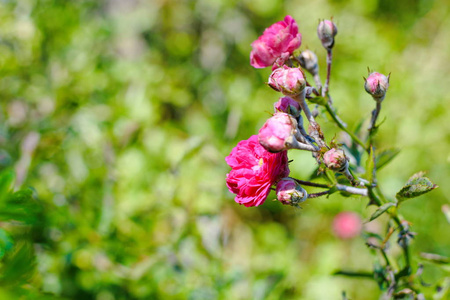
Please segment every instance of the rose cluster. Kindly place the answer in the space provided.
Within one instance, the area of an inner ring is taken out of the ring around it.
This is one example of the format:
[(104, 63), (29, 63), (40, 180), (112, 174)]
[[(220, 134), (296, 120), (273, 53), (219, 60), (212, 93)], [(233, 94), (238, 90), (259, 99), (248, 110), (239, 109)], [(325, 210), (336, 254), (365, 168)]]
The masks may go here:
[[(276, 187), (277, 198), (281, 203), (295, 206), (311, 197), (300, 184), (300, 180), (288, 177), (289, 171), (287, 151), (293, 149), (310, 151), (317, 163), (335, 172), (339, 172), (345, 175), (353, 185), (359, 184), (348, 170), (348, 160), (343, 150), (338, 148), (334, 143), (328, 144), (306, 101), (308, 99), (328, 96), (329, 75), (323, 89), (318, 73), (319, 69), (317, 57), (314, 52), (307, 50), (298, 53), (303, 36), (299, 32), (297, 22), (290, 16), (286, 16), (283, 20), (268, 27), (260, 37), (251, 44), (250, 65), (256, 68), (272, 67), (272, 72), (269, 77), (268, 84), (271, 88), (283, 94), (274, 105), (274, 113), (264, 124), (258, 134), (238, 143), (226, 160), (231, 169), (226, 178), (227, 186), (232, 193), (236, 194), (235, 201), (248, 207), (261, 205), (267, 198), (272, 186)], [(317, 34), (323, 46), (330, 57), (337, 31), (336, 25), (331, 20), (325, 20), (319, 23)], [(375, 73), (367, 78), (366, 89), (377, 101), (381, 101), (388, 86), (387, 79)], [(315, 87), (311, 86), (306, 79), (305, 70), (314, 76)], [(304, 117), (308, 123), (309, 127), (304, 127)], [(332, 66), (330, 59), (328, 70)]]

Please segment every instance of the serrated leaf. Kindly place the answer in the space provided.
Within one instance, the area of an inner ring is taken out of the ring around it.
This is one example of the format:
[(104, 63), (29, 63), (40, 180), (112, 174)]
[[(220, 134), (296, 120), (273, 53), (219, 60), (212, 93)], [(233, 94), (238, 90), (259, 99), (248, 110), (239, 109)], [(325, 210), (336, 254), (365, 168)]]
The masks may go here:
[(369, 220), (370, 221), (371, 221), (377, 218), (387, 211), (390, 208), (396, 205), (396, 204), (392, 202), (388, 202), (378, 208), (371, 216)]
[(322, 106), (323, 106), (327, 104), (327, 100), (323, 97), (318, 96), (316, 97), (307, 99), (311, 102)]
[(373, 173), (375, 165), (375, 160), (373, 148), (371, 145), (368, 157), (366, 163), (366, 177), (370, 184), (374, 183), (373, 182)]
[(400, 150), (401, 149), (395, 148), (391, 148), (393, 149), (388, 149), (383, 151), (378, 155), (377, 155), (375, 159), (375, 163), (377, 170), (379, 170), (386, 165), (394, 158), (399, 154)]
[(433, 183), (430, 179), (424, 176), (425, 172), (419, 172), (414, 174), (396, 195), (397, 199), (401, 202), (407, 199), (414, 198), (431, 191), (438, 187), (437, 185)]

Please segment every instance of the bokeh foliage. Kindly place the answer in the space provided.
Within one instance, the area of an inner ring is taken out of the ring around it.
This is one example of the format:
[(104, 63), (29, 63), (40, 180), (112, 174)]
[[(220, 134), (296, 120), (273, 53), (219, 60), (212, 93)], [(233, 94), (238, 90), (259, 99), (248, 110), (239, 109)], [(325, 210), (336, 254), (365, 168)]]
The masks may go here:
[[(303, 36), (303, 46), (319, 53), (323, 73), (325, 58), (315, 31), (319, 19), (333, 16), (339, 30), (335, 49), (331, 91), (340, 115), (351, 127), (369, 117), (374, 104), (362, 87), (367, 66), (383, 73), (392, 72), (390, 88), (380, 117), (386, 119), (377, 136), (378, 149), (400, 148), (401, 152), (392, 163), (381, 170), (379, 181), (386, 194), (394, 196), (412, 174), (423, 169), (441, 188), (405, 203), (400, 211), (418, 234), (411, 248), (417, 253), (424, 251), (450, 256), (449, 225), (440, 207), (449, 202), (450, 138), (448, 79), (450, 72), (450, 13), (448, 1), (415, 0), (327, 1), (229, 1), (221, 0), (177, 1), (8, 0), (0, 2), (0, 165), (7, 177), (12, 167), (16, 170), (15, 188), (29, 206), (8, 202), (13, 192), (2, 187), (12, 181), (1, 177), (1, 216), (10, 214), (9, 219), (2, 219), (0, 234), (2, 276), (0, 294), (12, 296), (88, 299), (338, 299), (343, 289), (352, 299), (378, 299), (376, 282), (330, 276), (337, 269), (371, 270), (373, 257), (361, 239), (343, 242), (333, 237), (330, 227), (333, 216), (342, 210), (354, 210), (368, 219), (373, 211), (366, 208), (367, 200), (336, 196), (308, 201), (302, 210), (295, 210), (269, 200), (259, 208), (247, 208), (237, 205), (225, 186), (225, 174), (229, 171), (223, 159), (238, 141), (256, 133), (267, 117), (279, 95), (264, 85), (270, 70), (255, 70), (249, 66), (250, 43), (269, 25), (289, 14), (296, 18)], [(307, 153), (293, 153), (292, 173), (299, 178), (308, 178), (316, 167)], [(431, 294), (436, 283), (448, 272), (431, 265), (425, 265), (423, 280), (434, 285), (425, 291)], [(322, 114), (318, 119), (329, 140), (339, 131)], [(372, 230), (383, 232), (384, 225), (382, 217), (368, 224)]]

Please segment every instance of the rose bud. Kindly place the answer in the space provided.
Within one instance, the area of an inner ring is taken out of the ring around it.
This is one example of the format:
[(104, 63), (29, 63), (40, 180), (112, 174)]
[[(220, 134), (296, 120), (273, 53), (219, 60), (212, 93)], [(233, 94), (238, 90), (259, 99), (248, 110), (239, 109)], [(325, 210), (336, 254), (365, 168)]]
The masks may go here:
[(317, 33), (320, 40), (324, 48), (328, 49), (326, 50), (331, 50), (334, 44), (334, 38), (336, 35), (338, 31), (336, 26), (332, 21), (328, 20), (325, 20), (320, 22), (317, 28)]
[(384, 98), (386, 93), (389, 86), (389, 77), (377, 72), (372, 72), (365, 81), (365, 85), (364, 86), (367, 93), (371, 94), (373, 98), (377, 101), (382, 101)]
[(343, 172), (347, 169), (348, 165), (348, 161), (343, 150), (339, 149), (332, 148), (325, 153), (323, 157), (323, 160), (326, 166), (330, 169), (334, 171)]
[(306, 81), (303, 72), (298, 68), (291, 68), (284, 65), (283, 66), (273, 71), (269, 78), (268, 85), (275, 90), (281, 92), (287, 96), (295, 96), (301, 93), (305, 89), (306, 85)]
[(334, 218), (333, 223), (333, 230), (336, 236), (341, 239), (350, 239), (356, 237), (361, 233), (362, 227), (362, 222), (360, 217), (358, 214), (351, 212), (341, 212)]
[(301, 52), (301, 53), (298, 57), (298, 59), (302, 68), (303, 68), (313, 75), (319, 74), (318, 73), (319, 69), (318, 64), (318, 59), (316, 55), (313, 51), (309, 50), (305, 50)]
[(275, 113), (278, 112), (284, 112), (293, 115), (294, 117), (298, 117), (300, 113), (300, 106), (298, 102), (293, 99), (289, 97), (285, 96), (286, 97), (281, 97), (274, 105)]
[(295, 139), (295, 134), (297, 130), (297, 122), (290, 114), (280, 112), (275, 114), (267, 120), (263, 126), (259, 131), (258, 138), (261, 145), (268, 151), (274, 153), (289, 149), (292, 139)]
[(308, 194), (294, 179), (290, 178), (284, 178), (277, 183), (276, 189), (277, 199), (285, 205), (291, 205), (295, 206), (304, 201), (308, 198)]

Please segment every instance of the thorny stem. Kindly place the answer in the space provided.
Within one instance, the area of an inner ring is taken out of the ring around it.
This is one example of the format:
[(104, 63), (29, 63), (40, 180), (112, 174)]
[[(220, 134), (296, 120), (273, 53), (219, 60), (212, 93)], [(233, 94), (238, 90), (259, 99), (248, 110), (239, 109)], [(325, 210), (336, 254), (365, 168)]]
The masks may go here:
[(316, 183), (307, 181), (299, 180), (294, 178), (295, 181), (302, 185), (315, 187), (324, 188), (329, 188), (329, 186), (328, 185)]
[[(329, 90), (329, 85), (331, 74), (332, 56), (332, 49), (330, 48), (331, 49), (327, 49), (327, 77), (325, 83), (324, 88), (322, 91), (322, 97), (325, 97), (327, 94)], [(330, 97), (329, 100), (328, 100), (330, 104), (332, 103)]]
[(349, 130), (337, 116), (333, 109), (331, 107), (329, 103), (328, 102), (325, 106), (327, 111), (332, 118), (338, 126), (340, 128), (348, 134), (350, 135), (353, 140), (367, 151), (367, 147), (366, 146), (354, 133)]
[(291, 97), (298, 102), (302, 109), (305, 114), (306, 117), (310, 124), (310, 135), (313, 137), (320, 148), (325, 147), (326, 147), (326, 145), (321, 136), (320, 131), (320, 126), (315, 120), (305, 100), (305, 90), (304, 90), (299, 94)]
[[(343, 172), (342, 173), (350, 182), (353, 186), (357, 186), (361, 185), (361, 182), (360, 182), (356, 179), (355, 178), (351, 172), (349, 171), (348, 166), (347, 166)], [(348, 164), (348, 162), (346, 163)]]
[(336, 184), (336, 188), (340, 191), (343, 191), (349, 193), (363, 196), (367, 197), (368, 195), (368, 189), (352, 187), (340, 184)]
[(314, 74), (313, 77), (316, 87), (317, 90), (320, 90), (322, 86), (321, 80), (319, 74), (317, 73), (318, 74)]
[[(352, 187), (340, 184), (336, 184), (336, 188), (340, 191), (344, 191), (345, 192), (357, 195), (365, 196), (369, 195), (367, 189), (361, 188)], [(293, 178), (295, 181), (301, 185), (316, 187), (321, 188), (330, 188), (330, 186), (325, 184), (321, 184), (307, 181), (300, 180)]]
[(321, 196), (326, 195), (330, 193), (330, 190), (326, 191), (325, 191), (317, 193), (313, 193), (308, 195), (308, 199), (311, 198), (316, 198)]
[(376, 122), (378, 117), (381, 110), (381, 101), (376, 101), (376, 108), (372, 111), (372, 115), (370, 125), (368, 129), (369, 130), (369, 134), (368, 136), (370, 142), (370, 139), (376, 127)]

